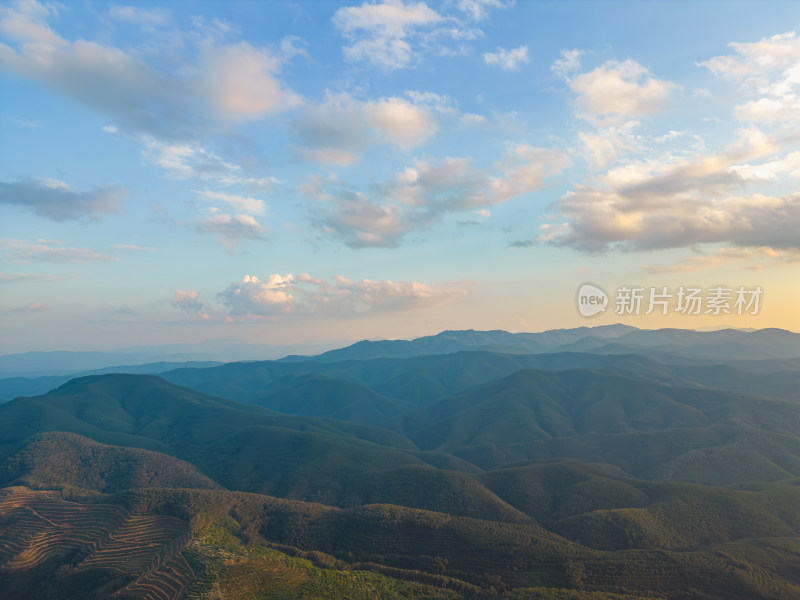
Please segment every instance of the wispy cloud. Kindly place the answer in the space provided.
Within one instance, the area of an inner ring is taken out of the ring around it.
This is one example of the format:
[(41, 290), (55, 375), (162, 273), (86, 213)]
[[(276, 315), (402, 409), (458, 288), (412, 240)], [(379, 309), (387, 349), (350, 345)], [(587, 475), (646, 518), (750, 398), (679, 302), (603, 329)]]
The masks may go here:
[(38, 129), (42, 127), (42, 124), (38, 121), (21, 117), (10, 117), (9, 120), (14, 123), (21, 126), (28, 128), (34, 129)]
[(61, 278), (58, 276), (46, 274), (24, 273), (12, 273), (0, 272), (0, 284), (25, 283), (51, 281), (55, 281)]
[(20, 313), (39, 313), (48, 311), (51, 308), (47, 305), (39, 302), (35, 302), (15, 309), (15, 312)]
[(497, 51), (493, 53), (489, 52), (483, 54), (484, 62), (488, 65), (497, 66), (506, 71), (514, 71), (519, 70), (520, 66), (530, 62), (527, 45), (522, 45), (516, 48), (510, 49), (497, 48)]
[(641, 269), (646, 272), (656, 274), (667, 274), (689, 272), (695, 272), (727, 265), (734, 265), (738, 268), (758, 270), (768, 265), (781, 264), (787, 265), (800, 263), (800, 250), (779, 250), (769, 247), (755, 247), (751, 248), (735, 247), (724, 247), (708, 254), (701, 254), (668, 264), (652, 264), (642, 265)]
[(118, 212), (122, 209), (122, 197), (128, 194), (127, 189), (117, 185), (109, 185), (86, 191), (75, 191), (65, 182), (53, 179), (27, 179), (16, 182), (0, 182), (0, 204), (19, 206), (55, 221), (64, 221), (85, 218), (98, 219), (101, 215)]
[(135, 252), (147, 252), (156, 251), (157, 248), (150, 246), (143, 246), (127, 244), (115, 244), (113, 247), (118, 250), (128, 251)]
[(71, 247), (50, 243), (30, 243), (18, 239), (0, 238), (0, 250), (3, 254), (4, 260), (14, 263), (32, 263), (36, 262), (69, 263), (83, 264), (118, 260), (115, 256), (106, 255), (86, 247)]
[(424, 229), (440, 221), (444, 215), (484, 209), (542, 188), (549, 177), (562, 171), (568, 162), (564, 156), (553, 150), (509, 143), (503, 159), (498, 162), (496, 174), (474, 168), (470, 159), (449, 157), (436, 164), (420, 160), (396, 174), (394, 178), (374, 185), (370, 193), (363, 192), (334, 178), (312, 177), (302, 189), (306, 194), (320, 201), (320, 208), (314, 211), (312, 223), (322, 231), (341, 240), (350, 247), (391, 247), (399, 245), (404, 237), (412, 231)]
[(561, 51), (561, 58), (555, 60), (550, 69), (559, 77), (567, 82), (571, 78), (573, 74), (579, 70), (581, 66), (581, 61), (584, 51), (577, 49), (567, 50), (565, 49)]
[(170, 179), (187, 179), (200, 181), (206, 184), (215, 184), (225, 187), (237, 186), (251, 193), (260, 193), (270, 191), (281, 182), (274, 177), (254, 177), (239, 165), (225, 160), (218, 155), (195, 142), (179, 143), (164, 142), (151, 136), (145, 136), (141, 139), (145, 146), (142, 154), (146, 160), (164, 170)]
[(251, 197), (247, 197), (221, 192), (217, 192), (209, 190), (193, 190), (206, 200), (210, 202), (222, 202), (228, 205), (235, 210), (244, 213), (252, 215), (260, 215), (266, 213), (266, 205), (263, 200)]
[(160, 8), (148, 9), (127, 5), (118, 5), (110, 7), (108, 14), (112, 20), (133, 23), (147, 28), (158, 27), (163, 27), (171, 24), (171, 16), (168, 11)]
[(230, 247), (245, 239), (260, 239), (265, 237), (268, 232), (253, 216), (245, 214), (238, 214), (232, 215), (224, 214), (216, 214), (201, 221), (197, 227), (200, 232), (215, 234), (223, 245)]
[(488, 17), (491, 9), (503, 9), (508, 8), (514, 5), (514, 0), (458, 0), (456, 4), (458, 9), (468, 14), (474, 21), (481, 21)]

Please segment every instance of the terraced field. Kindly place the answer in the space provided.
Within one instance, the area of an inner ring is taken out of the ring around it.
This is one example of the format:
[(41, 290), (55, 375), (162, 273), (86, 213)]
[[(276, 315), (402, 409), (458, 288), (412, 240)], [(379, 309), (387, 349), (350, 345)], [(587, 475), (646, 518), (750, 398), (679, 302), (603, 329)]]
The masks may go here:
[(24, 570), (36, 567), (57, 556), (75, 555), (73, 566), (76, 572), (94, 569), (105, 569), (120, 573), (122, 584), (116, 596), (144, 600), (176, 600), (181, 597), (194, 574), (182, 553), (190, 534), (188, 524), (170, 516), (132, 516), (122, 507), (104, 504), (78, 504), (61, 500), (56, 492), (30, 490), (18, 487), (0, 489), (0, 570)]

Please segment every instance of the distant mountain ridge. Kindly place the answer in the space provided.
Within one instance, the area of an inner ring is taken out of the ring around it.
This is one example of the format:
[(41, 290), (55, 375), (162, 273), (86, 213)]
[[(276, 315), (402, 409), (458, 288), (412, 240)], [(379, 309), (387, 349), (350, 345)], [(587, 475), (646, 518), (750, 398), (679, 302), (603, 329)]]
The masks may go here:
[(241, 360), (263, 360), (280, 358), (290, 353), (305, 352), (319, 352), (330, 348), (334, 343), (305, 343), (285, 346), (249, 341), (220, 339), (194, 343), (172, 344), (160, 346), (145, 346), (97, 351), (37, 351), (0, 355), (0, 377), (35, 377), (84, 373), (101, 370), (117, 365), (127, 365), (131, 366), (164, 362), (227, 362)]
[[(574, 342), (590, 335), (600, 338), (615, 338), (636, 329), (626, 325), (617, 324), (591, 328), (587, 327), (551, 330), (539, 333), (512, 333), (502, 330), (483, 331), (469, 330), (448, 330), (435, 335), (422, 337), (411, 340), (386, 340), (374, 341), (364, 340), (343, 348), (327, 351), (312, 358), (319, 361), (363, 360), (374, 358), (407, 358), (416, 356), (436, 354), (447, 354), (467, 350), (482, 350), (511, 353), (535, 353), (542, 352)], [(309, 357), (289, 356), (282, 360), (301, 360)]]
[(800, 358), (800, 334), (783, 329), (771, 328), (752, 331), (743, 331), (732, 329), (699, 332), (691, 330), (669, 328), (656, 330), (633, 330), (617, 337), (610, 343), (607, 339), (594, 335), (585, 337), (561, 348), (566, 351), (583, 351), (605, 353), (616, 353), (643, 350), (653, 353), (673, 354), (693, 358), (740, 359), (746, 360), (778, 358)]
[(184, 362), (163, 362), (128, 365), (111, 366), (93, 370), (62, 375), (56, 375), (33, 377), (13, 377), (0, 379), (0, 403), (10, 400), (19, 396), (31, 396), (43, 394), (75, 378), (92, 375), (111, 373), (144, 374), (157, 374), (178, 368), (205, 368), (223, 364), (216, 361), (188, 361)]

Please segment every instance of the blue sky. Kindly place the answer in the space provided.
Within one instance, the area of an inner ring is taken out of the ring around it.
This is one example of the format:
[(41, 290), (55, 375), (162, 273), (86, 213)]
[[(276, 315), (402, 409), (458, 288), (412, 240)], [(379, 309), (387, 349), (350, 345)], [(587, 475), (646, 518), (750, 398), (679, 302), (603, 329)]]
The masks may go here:
[[(0, 352), (116, 347), (236, 337), (278, 344), (424, 335), (452, 328), (535, 330), (621, 321), (641, 327), (800, 327), (800, 263), (800, 35), (800, 5), (793, 2), (513, 2), (502, 0), (315, 2), (40, 3), (29, 0), (0, 4)], [(622, 286), (763, 289), (758, 314), (615, 314), (612, 308), (588, 320), (576, 311), (575, 292), (586, 281), (613, 293)]]

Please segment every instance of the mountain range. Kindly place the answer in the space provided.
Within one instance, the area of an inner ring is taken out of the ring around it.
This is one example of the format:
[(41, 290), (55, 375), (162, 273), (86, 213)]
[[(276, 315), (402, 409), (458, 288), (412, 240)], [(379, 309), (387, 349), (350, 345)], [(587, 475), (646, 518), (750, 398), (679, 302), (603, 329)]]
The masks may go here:
[(149, 365), (137, 373), (94, 373), (63, 381), (28, 379), (13, 385), (41, 387), (0, 405), (0, 585), (9, 598), (332, 598), (467, 598), (636, 600), (791, 599), (800, 597), (800, 335), (782, 330), (696, 332), (611, 326), (535, 333), (452, 331), (414, 340), (363, 342), (319, 355), (223, 364)]

